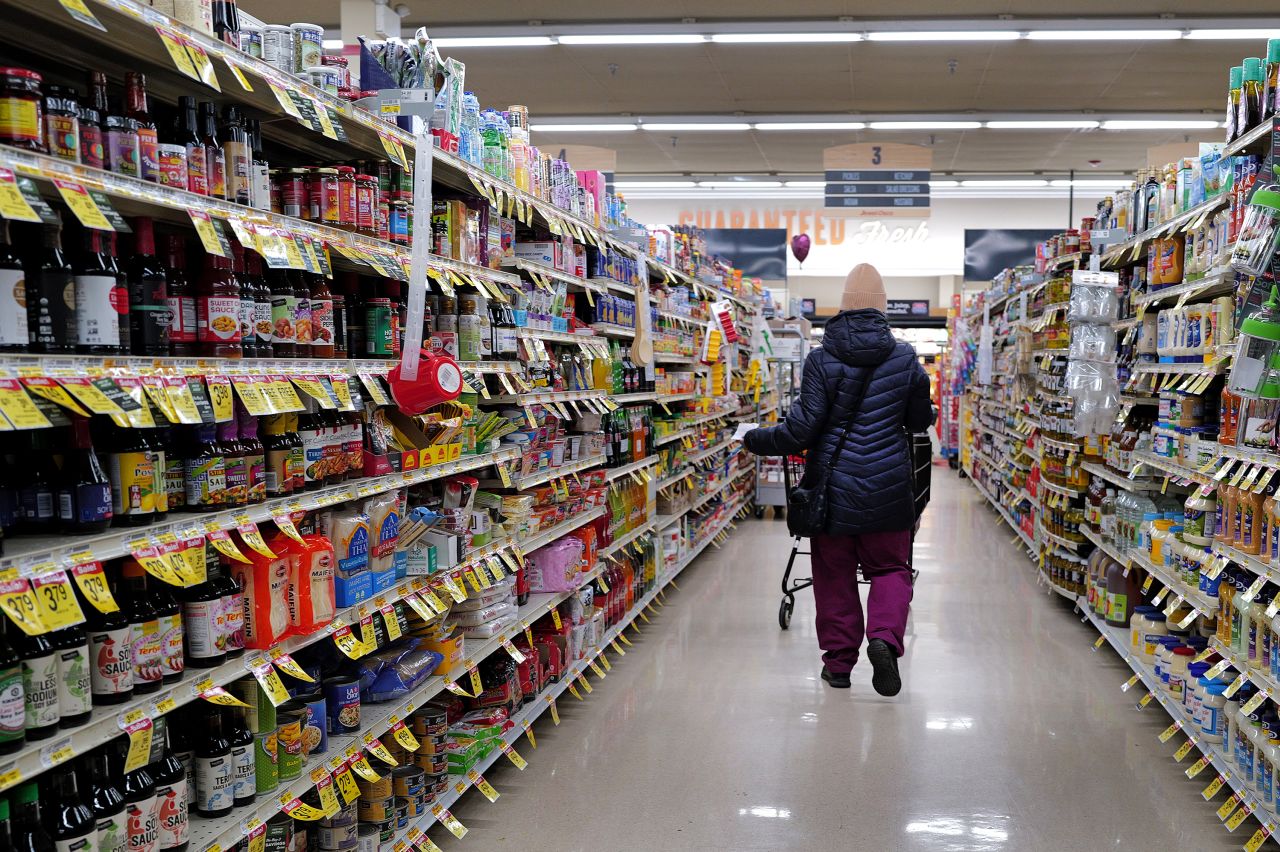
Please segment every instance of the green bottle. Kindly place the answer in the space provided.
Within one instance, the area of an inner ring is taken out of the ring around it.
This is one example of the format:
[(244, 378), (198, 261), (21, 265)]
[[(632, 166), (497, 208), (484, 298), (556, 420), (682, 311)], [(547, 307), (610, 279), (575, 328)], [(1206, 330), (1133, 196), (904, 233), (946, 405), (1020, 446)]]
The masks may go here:
[(20, 750), (25, 740), (25, 703), (21, 661), (19, 656), (10, 643), (6, 634), (0, 628), (0, 753), (9, 753)]

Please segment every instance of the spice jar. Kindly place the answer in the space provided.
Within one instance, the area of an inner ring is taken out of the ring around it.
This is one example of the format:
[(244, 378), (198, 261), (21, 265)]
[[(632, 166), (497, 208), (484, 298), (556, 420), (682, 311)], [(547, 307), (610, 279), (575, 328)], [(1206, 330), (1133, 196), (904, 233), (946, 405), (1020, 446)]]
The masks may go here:
[(280, 211), (283, 215), (306, 219), (311, 219), (311, 208), (309, 204), (308, 189), (308, 170), (304, 168), (291, 168), (278, 175), (277, 181), (280, 191)]
[(140, 147), (136, 121), (120, 115), (111, 115), (106, 119), (106, 164), (108, 169), (115, 173), (136, 177), (140, 177)]
[(333, 66), (337, 74), (337, 85), (338, 89), (350, 88), (350, 73), (348, 65), (348, 59), (344, 56), (330, 55), (325, 54), (320, 57), (320, 64), (326, 66)]
[(23, 68), (3, 67), (0, 71), (0, 143), (29, 150), (43, 151), (42, 132), (43, 128), (41, 86), (42, 78), (40, 74)]
[(338, 228), (340, 221), (339, 183), (337, 168), (316, 168), (310, 173), (308, 192), (309, 220)]
[(336, 169), (338, 185), (338, 216), (337, 227), (346, 230), (355, 230), (356, 226), (357, 204), (357, 191), (354, 167), (346, 166), (341, 166)]
[(377, 236), (376, 212), (377, 208), (377, 185), (376, 180), (373, 176), (366, 174), (355, 175), (356, 204), (355, 229), (358, 233), (368, 236)]
[(75, 91), (67, 87), (50, 85), (45, 93), (43, 118), (45, 143), (49, 153), (54, 156), (75, 163), (80, 163), (79, 148), (79, 107)]

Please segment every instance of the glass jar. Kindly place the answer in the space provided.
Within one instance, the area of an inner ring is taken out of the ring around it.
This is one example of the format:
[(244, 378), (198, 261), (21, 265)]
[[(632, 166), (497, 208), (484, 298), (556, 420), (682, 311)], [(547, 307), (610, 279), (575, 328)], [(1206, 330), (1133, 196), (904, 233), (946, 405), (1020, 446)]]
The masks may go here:
[(392, 201), (389, 206), (388, 223), (388, 237), (390, 242), (400, 245), (409, 245), (409, 228), (410, 206), (407, 201)]
[(365, 174), (355, 175), (355, 232), (368, 236), (377, 236), (376, 212), (377, 196), (377, 187), (376, 180), (373, 176)]
[(41, 75), (27, 69), (3, 66), (0, 70), (0, 143), (29, 150), (43, 151), (42, 133), (44, 125), (42, 114)]
[(75, 163), (80, 163), (79, 146), (79, 107), (74, 90), (61, 86), (49, 86), (44, 99), (44, 110), (43, 117), (45, 144), (49, 153), (54, 156)]
[(357, 205), (357, 191), (354, 167), (346, 166), (341, 166), (336, 169), (338, 190), (338, 220), (336, 224), (341, 229), (351, 231), (356, 229)]
[(311, 208), (308, 189), (308, 170), (304, 168), (290, 168), (277, 175), (280, 192), (280, 212), (284, 215), (310, 220)]
[(308, 204), (309, 212), (308, 219), (329, 226), (338, 227), (340, 222), (340, 211), (338, 170), (333, 168), (316, 168), (311, 171), (308, 184)]
[(140, 144), (135, 120), (123, 116), (116, 115), (106, 118), (106, 167), (112, 172), (133, 177), (140, 177)]

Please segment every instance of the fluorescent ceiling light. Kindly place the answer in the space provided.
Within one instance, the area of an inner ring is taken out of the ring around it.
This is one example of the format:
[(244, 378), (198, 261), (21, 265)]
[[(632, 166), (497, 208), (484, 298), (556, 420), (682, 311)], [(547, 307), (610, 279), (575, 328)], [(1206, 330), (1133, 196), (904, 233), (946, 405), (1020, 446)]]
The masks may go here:
[(1044, 187), (1048, 185), (1048, 181), (1043, 179), (977, 179), (960, 181), (960, 186), (964, 188), (1029, 188)]
[(793, 43), (849, 43), (863, 40), (862, 34), (854, 32), (829, 32), (825, 33), (723, 33), (710, 35), (711, 41), (718, 43), (768, 43), (772, 44)]
[(1175, 119), (1173, 120), (1109, 120), (1102, 123), (1102, 130), (1157, 130), (1212, 129), (1222, 126), (1217, 120), (1209, 120)]
[(341, 39), (322, 39), (322, 46), (324, 50), (340, 50), (344, 48), (345, 42)]
[(697, 186), (707, 188), (742, 188), (747, 189), (770, 188), (777, 188), (782, 186), (782, 183), (778, 181), (744, 181), (722, 180), (712, 180), (710, 181), (699, 181)]
[(1026, 38), (1034, 40), (1072, 40), (1095, 41), (1152, 40), (1176, 40), (1182, 38), (1182, 31), (1174, 29), (1138, 30), (1035, 30), (1028, 32)]
[(614, 187), (621, 189), (671, 188), (691, 188), (697, 185), (692, 181), (615, 181)]
[(633, 123), (620, 123), (616, 124), (602, 123), (598, 124), (592, 123), (575, 124), (570, 122), (565, 124), (531, 124), (531, 130), (542, 132), (616, 132), (633, 131), (637, 129), (637, 125)]
[(660, 123), (648, 123), (641, 125), (643, 129), (653, 131), (742, 131), (751, 129), (751, 124), (739, 122), (705, 123), (692, 122), (688, 123)]
[(822, 188), (826, 186), (826, 181), (800, 180), (784, 181), (784, 186), (790, 188)]
[(871, 130), (953, 130), (978, 129), (983, 125), (978, 121), (874, 121), (869, 124)]
[(667, 44), (689, 44), (706, 42), (706, 37), (698, 34), (668, 33), (666, 34), (609, 34), (587, 35), (564, 35), (557, 37), (561, 45), (644, 45)]
[(547, 36), (476, 36), (474, 37), (444, 37), (432, 39), (433, 44), (439, 47), (458, 48), (477, 47), (482, 48), (507, 47), (548, 46), (555, 44), (553, 39)]
[(1123, 178), (1114, 178), (1110, 179), (1062, 179), (1050, 181), (1050, 187), (1080, 187), (1113, 188), (1125, 187), (1133, 183), (1133, 179)]
[(960, 182), (957, 180), (931, 180), (929, 183), (930, 188), (954, 188), (960, 186)]
[(836, 121), (815, 121), (813, 122), (775, 122), (755, 123), (754, 128), (758, 130), (796, 131), (819, 130), (860, 130), (866, 128), (866, 122), (850, 121), (846, 122)]
[(1015, 30), (973, 31), (954, 30), (956, 31), (875, 31), (867, 33), (867, 39), (871, 41), (899, 42), (922, 41), (938, 42), (943, 41), (1003, 41), (1016, 40), (1021, 37), (1021, 33)]
[(1252, 29), (1192, 29), (1187, 32), (1185, 38), (1193, 40), (1250, 40), (1280, 37), (1280, 30)]
[(1090, 129), (1097, 128), (1101, 122), (1094, 120), (995, 120), (986, 122), (986, 127), (992, 129)]

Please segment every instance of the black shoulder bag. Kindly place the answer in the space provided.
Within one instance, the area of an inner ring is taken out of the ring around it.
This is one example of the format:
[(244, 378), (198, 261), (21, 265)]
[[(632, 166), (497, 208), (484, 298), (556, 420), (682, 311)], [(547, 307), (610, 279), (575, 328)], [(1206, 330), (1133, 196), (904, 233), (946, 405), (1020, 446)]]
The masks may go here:
[(797, 537), (811, 537), (825, 532), (828, 518), (828, 507), (827, 490), (830, 473), (835, 467), (846, 438), (858, 414), (876, 369), (871, 368), (855, 398), (848, 421), (827, 464), (818, 464), (814, 458), (806, 458), (805, 470), (800, 482), (787, 495), (787, 524), (790, 534)]

